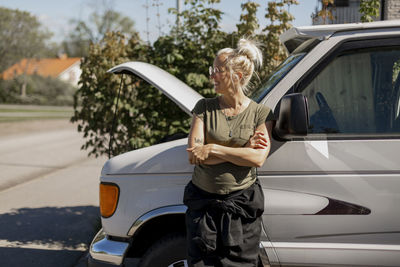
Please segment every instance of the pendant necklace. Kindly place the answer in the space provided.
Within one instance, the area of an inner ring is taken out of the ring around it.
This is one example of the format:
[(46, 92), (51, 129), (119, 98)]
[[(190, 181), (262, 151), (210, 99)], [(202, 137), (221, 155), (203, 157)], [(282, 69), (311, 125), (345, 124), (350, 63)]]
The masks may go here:
[(232, 130), (230, 125), (229, 122), (230, 118), (229, 120), (228, 118), (225, 114), (224, 112), (224, 115), (228, 126), (229, 132), (229, 137), (232, 137)]
[(231, 116), (227, 116), (225, 112), (224, 112), (222, 108), (221, 107), (221, 112), (222, 112), (226, 120), (229, 131), (229, 137), (232, 137), (233, 134), (230, 123), (229, 124), (229, 120), (231, 120)]

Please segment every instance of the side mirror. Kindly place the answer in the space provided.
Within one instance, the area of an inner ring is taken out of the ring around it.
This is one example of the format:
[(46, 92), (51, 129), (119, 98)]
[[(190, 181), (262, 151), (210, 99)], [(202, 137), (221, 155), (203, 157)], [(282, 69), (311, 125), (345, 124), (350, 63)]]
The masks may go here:
[(281, 100), (279, 111), (279, 117), (276, 123), (274, 130), (277, 136), (283, 139), (288, 139), (298, 137), (303, 137), (307, 135), (308, 126), (309, 126), (307, 98), (299, 93), (295, 93), (284, 96)]

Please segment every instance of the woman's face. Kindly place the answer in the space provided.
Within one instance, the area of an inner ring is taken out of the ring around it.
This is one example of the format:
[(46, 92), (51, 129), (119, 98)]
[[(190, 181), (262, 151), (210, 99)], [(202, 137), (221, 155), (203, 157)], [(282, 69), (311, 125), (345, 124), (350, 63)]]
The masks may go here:
[(213, 64), (214, 69), (217, 70), (209, 77), (213, 80), (214, 88), (216, 92), (217, 93), (222, 94), (226, 93), (231, 86), (232, 85), (229, 72), (226, 68), (224, 63), (227, 56), (223, 54), (216, 57)]

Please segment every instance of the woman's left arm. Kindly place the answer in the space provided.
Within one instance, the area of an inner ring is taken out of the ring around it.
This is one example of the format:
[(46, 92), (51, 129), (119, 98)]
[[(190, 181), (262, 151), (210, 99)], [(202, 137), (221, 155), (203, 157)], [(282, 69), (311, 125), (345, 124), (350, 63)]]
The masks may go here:
[(202, 146), (198, 147), (194, 147), (191, 151), (197, 158), (197, 154), (200, 158), (204, 155), (214, 156), (240, 166), (257, 167), (261, 167), (265, 161), (267, 157), (270, 150), (270, 138), (272, 127), (272, 122), (267, 122), (262, 124), (257, 127), (256, 132), (262, 132), (268, 144), (262, 148), (257, 149), (250, 147), (242, 147), (236, 148), (232, 147), (228, 147), (215, 144), (209, 144)]

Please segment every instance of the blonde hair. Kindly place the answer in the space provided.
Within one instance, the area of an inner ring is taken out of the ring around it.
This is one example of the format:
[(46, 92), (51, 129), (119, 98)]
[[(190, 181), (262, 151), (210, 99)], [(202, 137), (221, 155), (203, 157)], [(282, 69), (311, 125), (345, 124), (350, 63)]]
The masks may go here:
[(240, 86), (243, 92), (246, 96), (250, 91), (248, 86), (252, 76), (256, 69), (261, 68), (263, 61), (262, 53), (258, 46), (259, 46), (255, 41), (245, 38), (241, 38), (238, 42), (236, 49), (229, 48), (225, 48), (218, 51), (217, 56), (222, 55), (226, 55), (225, 66), (230, 74), (232, 83), (233, 83), (233, 76), (235, 72), (241, 72), (243, 76), (240, 82)]

